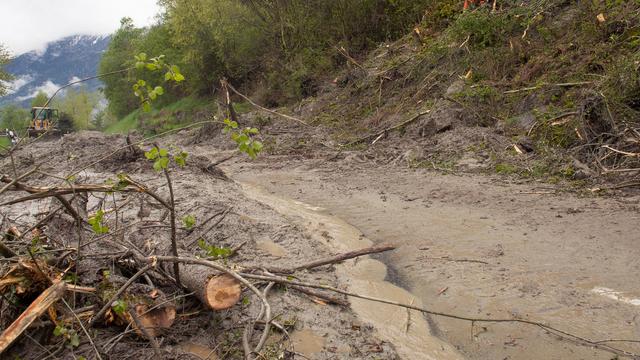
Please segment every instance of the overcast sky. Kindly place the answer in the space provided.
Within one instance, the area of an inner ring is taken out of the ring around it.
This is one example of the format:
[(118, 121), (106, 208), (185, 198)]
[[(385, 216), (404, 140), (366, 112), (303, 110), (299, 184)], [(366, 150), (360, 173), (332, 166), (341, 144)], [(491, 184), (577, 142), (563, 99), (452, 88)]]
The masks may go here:
[(119, 27), (121, 18), (127, 16), (132, 18), (137, 26), (144, 26), (153, 22), (155, 15), (160, 11), (155, 0), (0, 0), (0, 43), (4, 44), (15, 56), (28, 51), (44, 49), (47, 43), (69, 35), (80, 34), (98, 35), (111, 33)]

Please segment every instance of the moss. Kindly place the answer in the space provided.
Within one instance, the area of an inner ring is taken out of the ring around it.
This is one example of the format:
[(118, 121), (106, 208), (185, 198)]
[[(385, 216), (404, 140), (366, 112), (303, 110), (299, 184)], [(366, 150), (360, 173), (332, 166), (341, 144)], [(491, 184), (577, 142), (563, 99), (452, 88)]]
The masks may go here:
[(507, 175), (514, 174), (518, 172), (518, 168), (516, 166), (506, 163), (499, 163), (495, 165), (495, 170), (498, 174), (502, 174)]

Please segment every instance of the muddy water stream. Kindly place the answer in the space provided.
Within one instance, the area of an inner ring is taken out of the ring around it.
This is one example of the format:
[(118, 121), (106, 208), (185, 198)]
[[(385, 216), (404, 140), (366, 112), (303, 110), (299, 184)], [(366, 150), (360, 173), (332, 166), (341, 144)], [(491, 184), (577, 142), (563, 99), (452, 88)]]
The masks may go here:
[[(405, 359), (461, 359), (460, 355), (451, 345), (432, 335), (427, 322), (421, 313), (390, 305), (352, 298), (351, 307), (362, 320), (373, 325), (384, 340), (393, 344), (401, 357)], [(362, 234), (358, 229), (337, 217), (331, 215), (323, 209), (290, 199), (272, 195), (260, 186), (243, 183), (244, 192), (249, 197), (270, 206), (280, 213), (303, 226), (315, 240), (322, 242), (335, 249), (336, 252), (343, 252), (371, 246), (373, 243)], [(388, 299), (399, 302), (421, 306), (421, 301), (411, 293), (387, 281), (387, 268), (385, 264), (369, 257), (353, 260), (349, 260), (335, 267), (338, 275), (350, 291), (375, 297)], [(294, 338), (305, 338), (304, 334), (294, 334)], [(260, 245), (273, 250), (267, 243)], [(319, 344), (311, 344), (313, 348)]]

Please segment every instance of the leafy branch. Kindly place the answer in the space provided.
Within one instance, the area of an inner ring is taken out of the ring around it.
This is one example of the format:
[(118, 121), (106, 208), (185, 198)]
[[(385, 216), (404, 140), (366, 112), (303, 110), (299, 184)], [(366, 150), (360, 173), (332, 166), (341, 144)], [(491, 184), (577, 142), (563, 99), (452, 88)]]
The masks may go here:
[[(139, 70), (147, 70), (151, 72), (161, 71), (165, 71), (164, 80), (179, 83), (185, 80), (185, 78), (177, 65), (167, 64), (164, 60), (165, 55), (161, 55), (148, 59), (146, 53), (141, 53), (133, 57), (136, 59), (135, 68)], [(164, 88), (161, 86), (153, 86), (145, 81), (146, 80), (139, 79), (133, 86), (134, 93), (140, 100), (142, 107), (145, 112), (149, 112), (151, 109), (151, 102), (155, 100), (159, 96), (164, 95)]]

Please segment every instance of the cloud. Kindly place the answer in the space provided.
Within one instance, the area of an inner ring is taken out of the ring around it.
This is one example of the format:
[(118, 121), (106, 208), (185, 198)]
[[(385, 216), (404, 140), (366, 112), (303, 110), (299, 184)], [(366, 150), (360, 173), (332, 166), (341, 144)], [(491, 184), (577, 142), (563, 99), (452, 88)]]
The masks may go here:
[(16, 100), (17, 102), (33, 98), (41, 91), (45, 93), (50, 97), (56, 91), (62, 86), (57, 84), (48, 79), (45, 83), (35, 88), (30, 94), (23, 96), (17, 97)]
[(33, 80), (32, 76), (28, 75), (24, 75), (10, 82), (2, 81), (2, 83), (7, 89), (7, 94), (12, 94), (16, 92), (21, 88), (32, 81)]
[(0, 12), (3, 16), (0, 22), (0, 43), (6, 45), (16, 56), (32, 50), (43, 51), (48, 43), (64, 37), (76, 34), (98, 35), (109, 34), (115, 31), (120, 25), (120, 19), (126, 16), (131, 17), (137, 26), (145, 26), (151, 24), (160, 10), (155, 0), (102, 0), (98, 1), (74, 0), (58, 0), (54, 1), (46, 0), (0, 0)]

